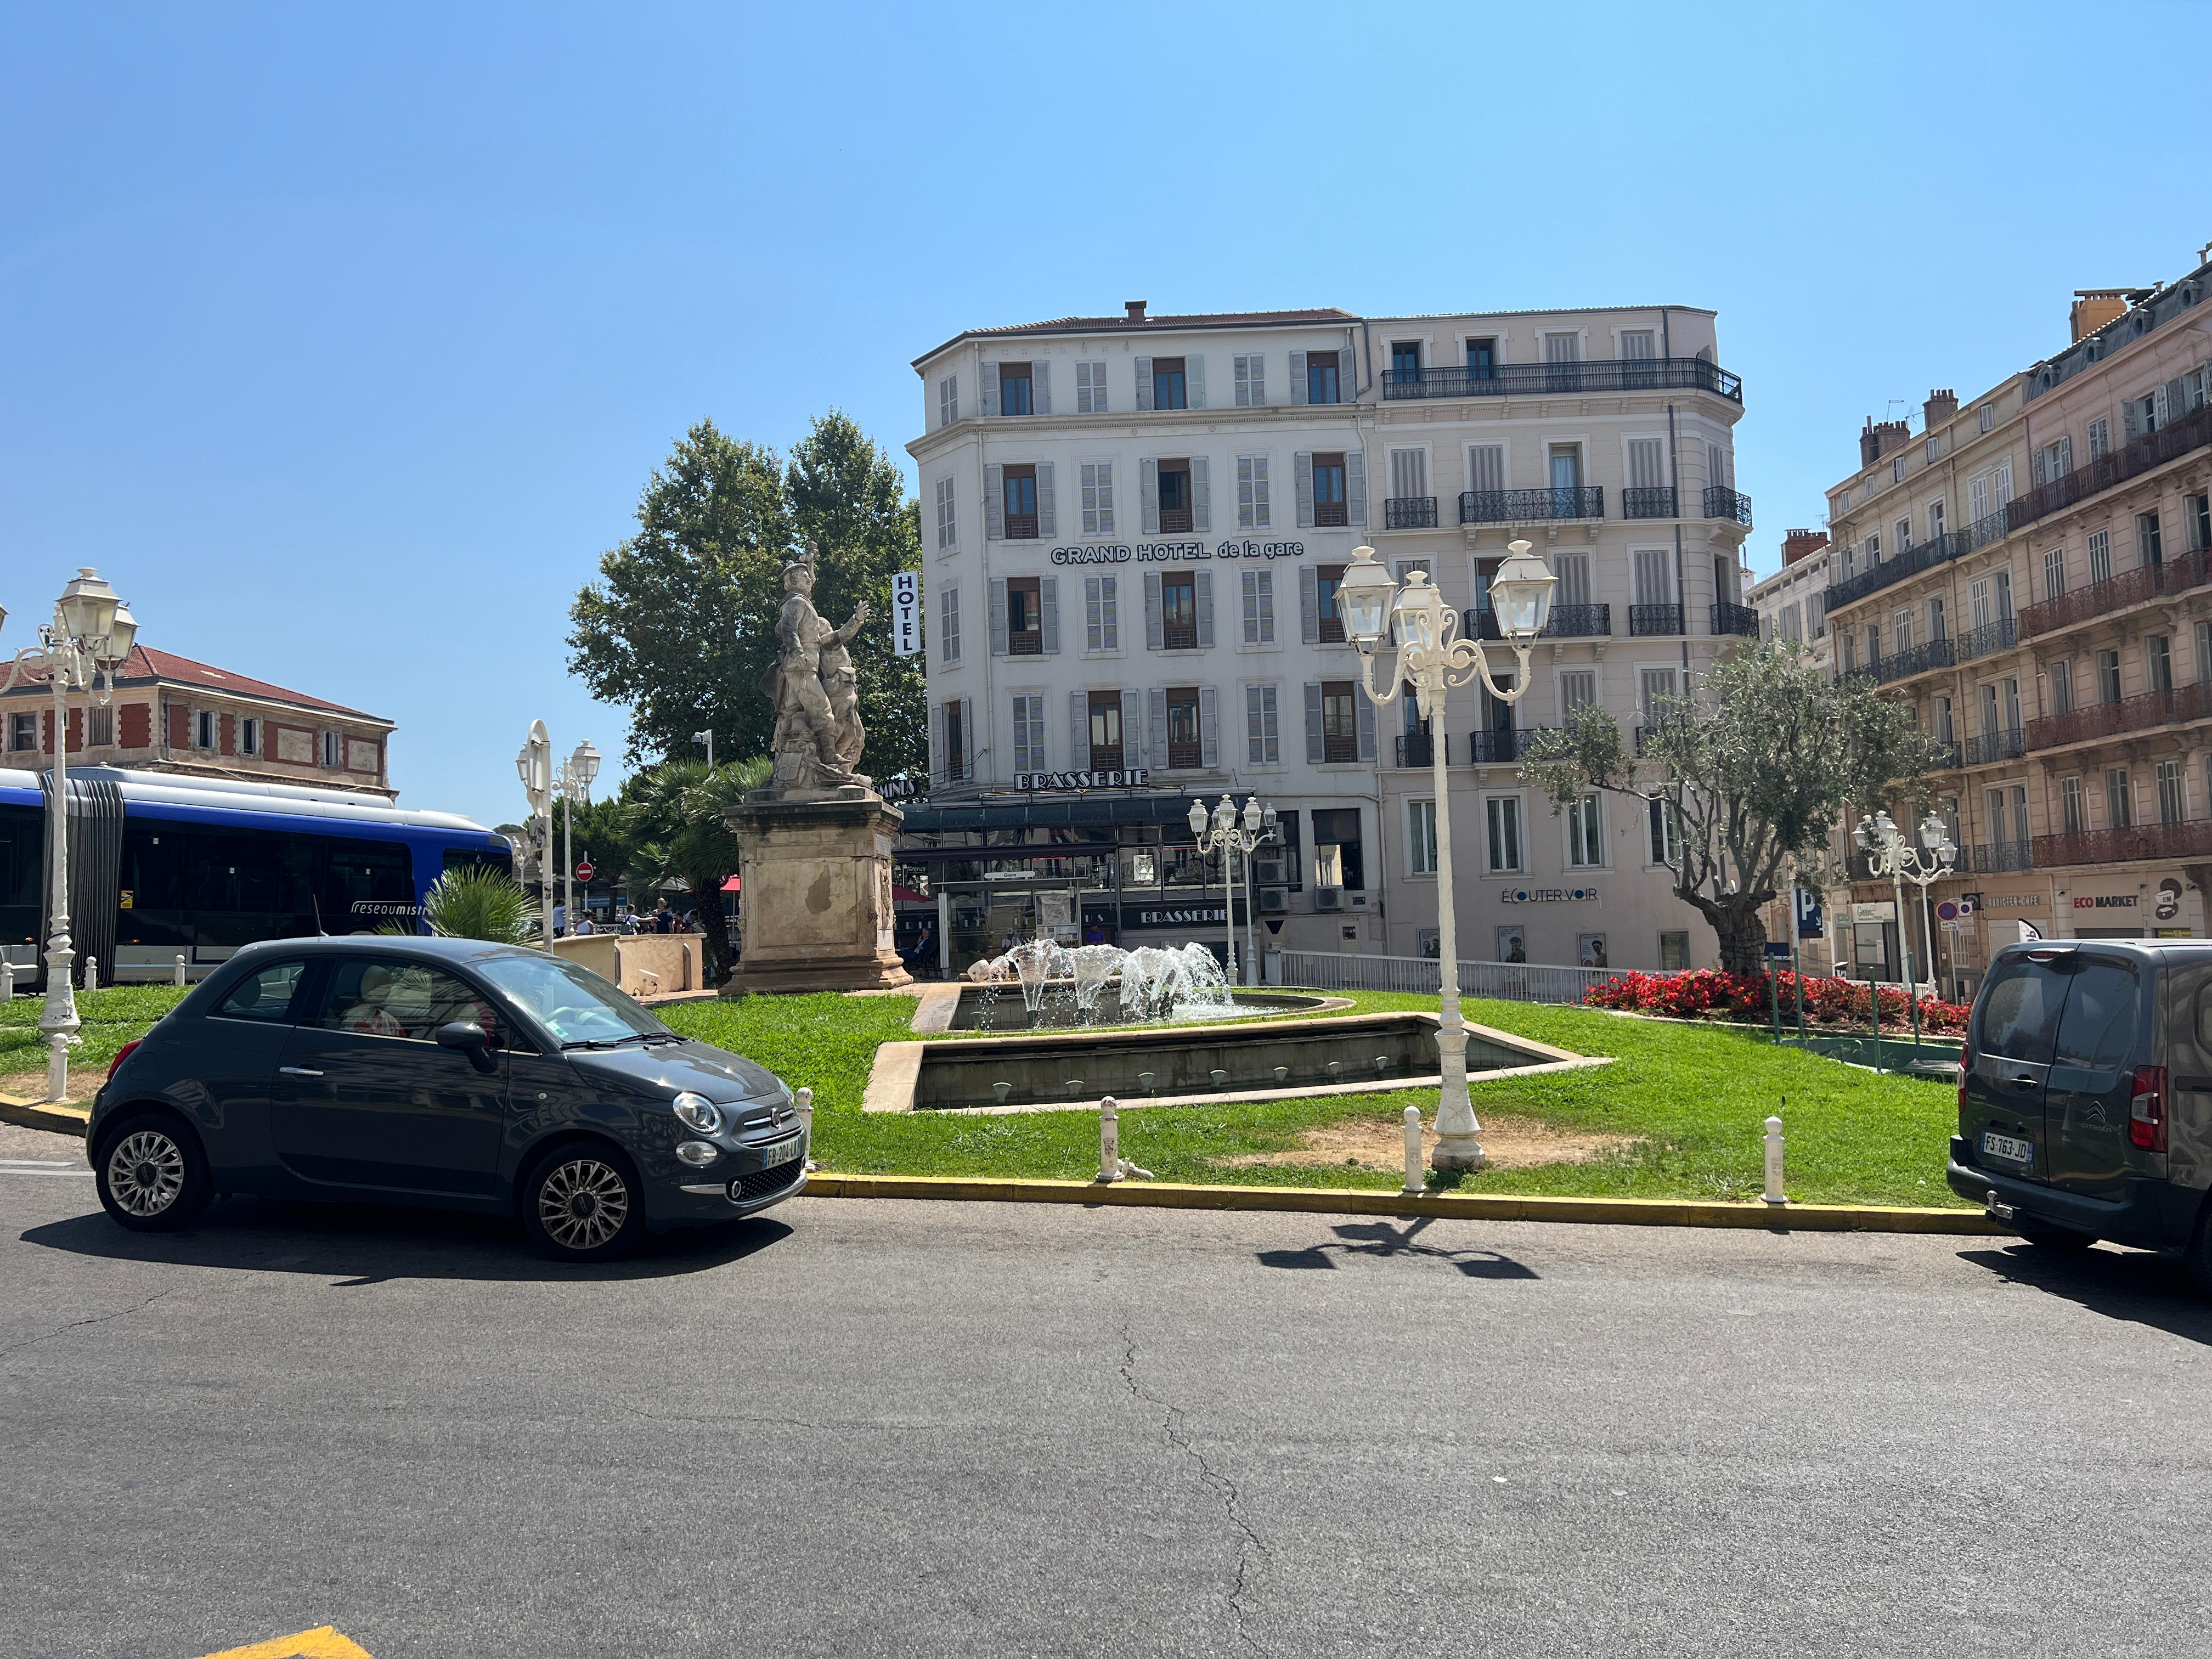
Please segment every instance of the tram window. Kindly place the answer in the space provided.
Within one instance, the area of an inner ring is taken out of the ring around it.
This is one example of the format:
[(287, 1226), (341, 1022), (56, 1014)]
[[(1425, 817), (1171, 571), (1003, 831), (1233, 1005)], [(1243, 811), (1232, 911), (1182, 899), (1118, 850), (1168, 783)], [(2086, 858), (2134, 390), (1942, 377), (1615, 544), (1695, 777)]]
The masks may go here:
[(511, 853), (504, 849), (479, 848), (447, 848), (443, 854), (443, 869), (449, 872), (457, 869), (488, 868), (512, 875), (513, 860)]

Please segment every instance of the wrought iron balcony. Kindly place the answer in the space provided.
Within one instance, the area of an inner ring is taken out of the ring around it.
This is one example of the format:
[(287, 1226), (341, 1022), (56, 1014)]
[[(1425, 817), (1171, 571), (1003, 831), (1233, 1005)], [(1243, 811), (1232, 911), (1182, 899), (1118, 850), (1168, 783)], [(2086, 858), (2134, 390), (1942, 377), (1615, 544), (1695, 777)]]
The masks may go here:
[(1757, 612), (1752, 608), (1729, 602), (1718, 602), (1709, 607), (1711, 632), (1716, 635), (1739, 635), (1757, 638), (1759, 630)]
[(1671, 487), (1631, 487), (1621, 490), (1621, 513), (1624, 520), (1670, 520), (1676, 517), (1676, 490)]
[(1685, 633), (1684, 608), (1680, 604), (1645, 604), (1629, 605), (1629, 632), (1632, 636), (1662, 636), (1680, 635)]
[(1314, 507), (1314, 524), (1316, 527), (1346, 527), (1349, 524), (1347, 503), (1341, 501), (1316, 501)]
[[(1561, 605), (1553, 604), (1540, 639), (1610, 637), (1610, 606), (1607, 605)], [(1482, 605), (1466, 609), (1462, 618), (1462, 637), (1500, 642), (1505, 638), (1491, 606)]]
[(1382, 398), (1388, 400), (1669, 390), (1707, 391), (1739, 403), (1743, 400), (1740, 377), (1705, 359), (1665, 357), (1553, 363), (1496, 365), (1486, 369), (1452, 368), (1386, 371), (1382, 377)]
[(1165, 535), (1187, 534), (1191, 532), (1193, 522), (1192, 508), (1187, 507), (1162, 507), (1158, 512), (1159, 533)]
[(1462, 492), (1459, 499), (1461, 524), (1504, 524), (1557, 520), (1596, 519), (1604, 517), (1602, 487), (1581, 489), (1553, 489)]
[(1837, 610), (1948, 561), (1954, 560), (2003, 538), (2007, 532), (2005, 514), (1990, 514), (1964, 528), (1899, 550), (1894, 556), (1836, 582), (1827, 589), (1826, 612), (1832, 617)]
[(1385, 528), (1391, 530), (1435, 528), (1437, 522), (1436, 497), (1415, 497), (1412, 498), (1388, 498), (1385, 501)]
[(2077, 707), (2064, 713), (2031, 719), (2025, 729), (2028, 746), (2039, 750), (2071, 743), (2212, 717), (2212, 682), (2198, 682), (2176, 688), (2148, 692), (2115, 701)]
[(1039, 537), (1039, 520), (1037, 514), (1007, 513), (1004, 519), (1004, 539), (1034, 539)]
[(1996, 874), (2028, 871), (2035, 867), (2033, 842), (2027, 841), (1999, 841), (1975, 845), (1967, 850), (1962, 873)]
[[(1396, 764), (1402, 768), (1425, 768), (1431, 766), (1435, 760), (1434, 742), (1427, 732), (1401, 733), (1396, 739)], [(1448, 752), (1448, 736), (1445, 741)]]
[(2017, 629), (2014, 618), (2007, 617), (1966, 630), (1958, 637), (1954, 647), (1954, 661), (1962, 663), (2002, 650), (2012, 648), (2017, 643)]
[(2109, 613), (2167, 593), (2184, 592), (2212, 582), (2212, 552), (2199, 550), (2169, 563), (2146, 566), (2024, 607), (2018, 616), (2018, 637), (2028, 638), (2105, 617)]
[(2212, 441), (2212, 405), (2177, 418), (2166, 426), (2034, 489), (2008, 504), (2003, 513), (2010, 528), (2021, 529), (2043, 517), (2064, 509)]
[(1007, 638), (1008, 655), (1042, 655), (1042, 632), (1037, 628), (1009, 629)]
[(1522, 758), (1535, 732), (1555, 728), (1534, 727), (1528, 728), (1480, 730), (1469, 733), (1468, 740), (1468, 763), (1476, 765), (1511, 763)]
[(2212, 818), (2044, 836), (2034, 838), (2032, 853), (2038, 867), (2177, 858), (2201, 858), (2212, 852)]
[(1725, 487), (1710, 486), (1704, 489), (1702, 496), (1702, 516), (1708, 520), (1717, 520), (1748, 526), (1753, 523), (1752, 502), (1748, 496)]
[(1970, 767), (2021, 758), (2027, 753), (2023, 731), (2018, 727), (1976, 734), (1966, 740), (1964, 750), (1964, 764)]
[(1962, 746), (1954, 739), (1940, 738), (1936, 741), (1936, 757), (1934, 762), (1934, 769), (1941, 770), (1956, 770), (1962, 765)]
[(1948, 639), (1938, 639), (1883, 657), (1873, 669), (1877, 684), (1888, 684), (1926, 672), (1953, 665), (1954, 659), (1953, 642)]

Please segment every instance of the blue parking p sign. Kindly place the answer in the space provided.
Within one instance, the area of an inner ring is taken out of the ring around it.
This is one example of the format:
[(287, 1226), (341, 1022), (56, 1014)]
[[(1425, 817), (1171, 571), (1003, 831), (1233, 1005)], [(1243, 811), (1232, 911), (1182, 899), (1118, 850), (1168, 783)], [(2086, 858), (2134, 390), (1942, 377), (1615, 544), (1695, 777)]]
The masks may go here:
[(1803, 888), (1793, 889), (1793, 902), (1797, 935), (1800, 939), (1821, 938), (1824, 933), (1824, 918), (1818, 895)]
[(1766, 941), (1764, 945), (1764, 954), (1766, 959), (1778, 961), (1787, 961), (1791, 956), (1791, 945), (1787, 941)]

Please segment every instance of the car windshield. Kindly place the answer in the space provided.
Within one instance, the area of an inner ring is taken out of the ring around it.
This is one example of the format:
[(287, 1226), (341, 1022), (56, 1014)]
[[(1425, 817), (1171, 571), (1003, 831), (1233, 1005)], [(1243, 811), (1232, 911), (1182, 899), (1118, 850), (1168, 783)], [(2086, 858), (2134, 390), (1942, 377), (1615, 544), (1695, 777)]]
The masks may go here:
[(567, 962), (542, 957), (497, 956), (471, 963), (563, 1045), (582, 1046), (676, 1039), (675, 1034), (599, 975)]

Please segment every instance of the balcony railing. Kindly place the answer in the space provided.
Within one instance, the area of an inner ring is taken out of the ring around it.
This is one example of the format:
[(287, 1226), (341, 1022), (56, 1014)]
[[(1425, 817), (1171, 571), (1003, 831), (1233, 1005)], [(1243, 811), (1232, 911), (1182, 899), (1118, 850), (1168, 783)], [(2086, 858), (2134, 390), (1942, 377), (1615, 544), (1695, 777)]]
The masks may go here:
[(1630, 487), (1621, 490), (1621, 510), (1624, 520), (1670, 520), (1676, 517), (1676, 490), (1671, 487)]
[(1686, 632), (1684, 623), (1684, 607), (1679, 604), (1643, 604), (1628, 606), (1629, 632), (1632, 636), (1662, 636), (1680, 635)]
[(1711, 485), (1704, 489), (1702, 498), (1702, 512), (1704, 519), (1722, 520), (1747, 526), (1753, 524), (1752, 503), (1749, 497), (1730, 489)]
[(2036, 488), (2008, 504), (2003, 513), (2010, 528), (2020, 529), (2043, 517), (2062, 510), (2212, 441), (2212, 405), (2177, 418), (2163, 428)]
[(1963, 757), (1961, 746), (1956, 740), (1938, 738), (1936, 742), (1936, 755), (1933, 763), (1935, 770), (1956, 770), (1961, 766)]
[(1428, 732), (1407, 732), (1396, 738), (1396, 764), (1402, 768), (1425, 768), (1433, 765), (1435, 759), (1434, 742)]
[(1739, 635), (1757, 638), (1759, 630), (1757, 612), (1752, 608), (1729, 602), (1718, 602), (1709, 607), (1710, 629), (1714, 635)]
[(1486, 369), (1453, 368), (1386, 371), (1382, 378), (1384, 400), (1663, 390), (1706, 390), (1741, 404), (1743, 394), (1740, 377), (1705, 359), (1666, 357), (1553, 363), (1497, 365)]
[(1602, 487), (1463, 492), (1459, 498), (1461, 524), (1496, 524), (1594, 519), (1604, 517)]
[[(1610, 636), (1610, 606), (1607, 605), (1553, 605), (1539, 638), (1592, 638)], [(1462, 618), (1462, 637), (1501, 642), (1504, 636), (1492, 607), (1482, 605), (1466, 609)]]
[(1042, 635), (1040, 629), (1011, 629), (1008, 633), (1008, 655), (1035, 655), (1042, 653)]
[(1516, 762), (1526, 752), (1530, 740), (1538, 732), (1554, 728), (1533, 727), (1522, 729), (1501, 729), (1479, 730), (1470, 733), (1468, 738), (1468, 763), (1473, 764), (1504, 764)]
[(1954, 646), (1948, 638), (1929, 641), (1882, 658), (1873, 668), (1877, 683), (1887, 684), (1930, 670), (1951, 666), (1954, 659)]
[(2164, 725), (2212, 717), (2212, 682), (2198, 682), (2188, 685), (2144, 693), (2112, 702), (2081, 706), (2064, 713), (2030, 719), (2025, 731), (2028, 746), (2038, 750), (2124, 732), (2145, 730)]
[(1899, 550), (1894, 556), (1832, 585), (1827, 591), (1826, 611), (1832, 617), (1836, 611), (1917, 574), (1999, 541), (2008, 533), (2004, 513), (1990, 514), (1966, 527)]
[(1978, 874), (1997, 874), (2027, 871), (2034, 868), (2033, 843), (2028, 841), (1998, 841), (1993, 842), (1978, 844), (1968, 849), (1965, 861), (1966, 872)]
[(2021, 758), (2027, 753), (2023, 732), (2019, 727), (1980, 733), (1968, 738), (1965, 745), (1964, 763), (1968, 767)]
[(1316, 501), (1314, 507), (1314, 524), (1316, 527), (1346, 527), (1349, 525), (1347, 504), (1341, 501)]
[(1159, 533), (1165, 535), (1190, 533), (1193, 521), (1192, 510), (1188, 507), (1163, 507), (1158, 510)]
[(1413, 498), (1389, 498), (1385, 501), (1385, 529), (1395, 530), (1434, 528), (1437, 524), (1437, 497), (1416, 497)]
[(1169, 621), (1163, 623), (1163, 648), (1170, 650), (1196, 649), (1199, 643), (1197, 623)]
[(1360, 759), (1356, 735), (1324, 734), (1324, 763), (1355, 763)]
[(2024, 607), (2019, 616), (2018, 636), (2025, 639), (2107, 616), (2110, 612), (2170, 592), (2182, 592), (2212, 582), (2212, 553), (2199, 550), (2168, 564), (2148, 565)]
[(2034, 838), (2032, 855), (2037, 867), (2189, 857), (2198, 858), (2212, 853), (2212, 818), (2044, 836)]
[(1202, 746), (1200, 743), (1175, 740), (1171, 738), (1167, 744), (1169, 769), (1180, 770), (1198, 769), (1202, 766)]
[(1004, 517), (1004, 539), (1037, 539), (1039, 533), (1039, 521), (1037, 514), (1008, 513)]
[(1953, 648), (1955, 662), (1963, 663), (1997, 651), (2012, 648), (2017, 642), (2017, 628), (2014, 617), (2005, 618), (1966, 630), (1958, 637)]

